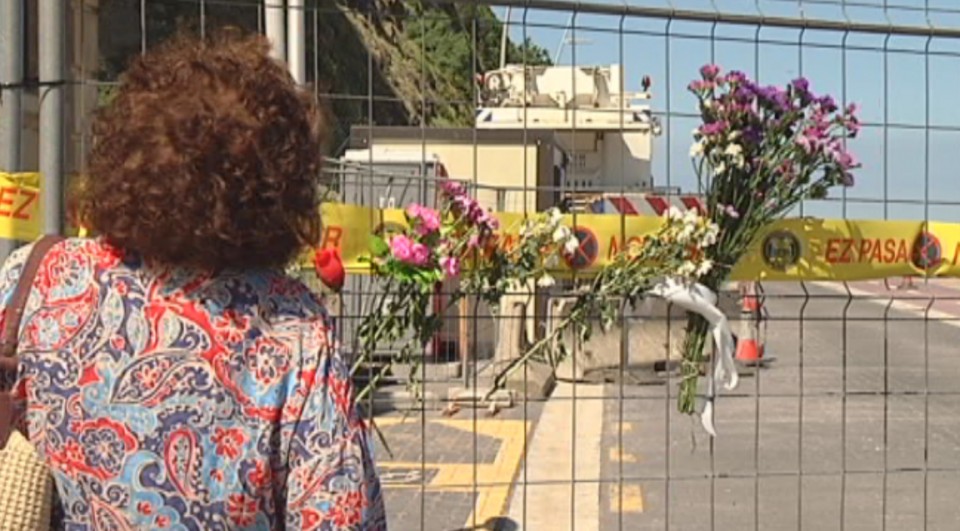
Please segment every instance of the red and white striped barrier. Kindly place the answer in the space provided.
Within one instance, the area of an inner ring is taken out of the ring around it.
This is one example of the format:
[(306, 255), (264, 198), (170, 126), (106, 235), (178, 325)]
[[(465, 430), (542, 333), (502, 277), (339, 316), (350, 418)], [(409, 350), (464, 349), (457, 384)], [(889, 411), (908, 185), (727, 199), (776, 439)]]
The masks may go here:
[(601, 214), (614, 214), (648, 216), (661, 216), (672, 206), (682, 210), (695, 210), (701, 213), (705, 213), (706, 209), (701, 197), (693, 195), (679, 195), (633, 194), (631, 195), (605, 195), (594, 200), (591, 205), (591, 212)]

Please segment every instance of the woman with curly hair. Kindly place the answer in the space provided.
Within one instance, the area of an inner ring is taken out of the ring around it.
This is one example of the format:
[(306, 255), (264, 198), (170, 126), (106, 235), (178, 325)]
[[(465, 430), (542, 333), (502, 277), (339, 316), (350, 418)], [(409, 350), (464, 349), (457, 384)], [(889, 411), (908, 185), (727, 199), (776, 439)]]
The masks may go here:
[[(89, 175), (76, 206), (83, 223), (97, 238), (60, 240), (43, 256), (19, 327), (18, 366), (12, 390), (14, 421), (51, 468), (65, 527), (69, 529), (385, 529), (382, 496), (369, 449), (367, 431), (354, 406), (348, 368), (335, 346), (323, 304), (301, 283), (284, 275), (283, 268), (304, 248), (317, 245), (320, 224), (316, 181), (321, 164), (324, 125), (315, 102), (296, 86), (282, 65), (270, 59), (265, 39), (224, 34), (205, 41), (181, 37), (135, 59), (121, 80), (115, 99), (95, 116)], [(30, 248), (15, 251), (0, 271), (0, 299), (7, 308)]]

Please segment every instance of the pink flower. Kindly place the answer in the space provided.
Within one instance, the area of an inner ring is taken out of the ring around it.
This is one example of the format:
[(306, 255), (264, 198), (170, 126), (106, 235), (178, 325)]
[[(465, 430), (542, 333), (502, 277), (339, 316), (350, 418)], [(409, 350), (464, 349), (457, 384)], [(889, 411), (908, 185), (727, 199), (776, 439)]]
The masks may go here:
[(412, 255), (412, 249), (415, 242), (407, 236), (401, 234), (393, 237), (390, 241), (390, 247), (391, 253), (395, 259), (404, 262), (410, 262)]
[(853, 154), (848, 151), (840, 149), (833, 153), (832, 153), (834, 160), (843, 170), (847, 170), (856, 167), (860, 164), (856, 159)]
[(718, 204), (717, 207), (723, 214), (734, 219), (739, 219), (740, 215), (738, 211), (731, 205)]
[(441, 191), (448, 197), (452, 198), (465, 195), (466, 191), (465, 186), (460, 182), (448, 180), (443, 180), (440, 185)]
[(415, 222), (415, 229), (419, 235), (427, 235), (439, 229), (440, 225), (440, 217), (438, 212), (434, 210), (418, 204), (411, 204), (406, 211), (408, 217)]
[(398, 261), (417, 266), (424, 266), (429, 262), (430, 254), (429, 249), (422, 244), (417, 242), (405, 235), (400, 234), (393, 237), (390, 241), (390, 247), (392, 256)]
[(479, 241), (479, 236), (475, 234), (474, 234), (469, 237), (467, 244), (468, 248), (469, 249), (473, 249), (478, 247), (480, 242)]
[(702, 135), (708, 136), (720, 134), (725, 133), (728, 127), (728, 123), (722, 120), (720, 121), (705, 124), (700, 127), (700, 131)]
[(493, 217), (489, 211), (480, 209), (477, 217), (476, 222), (484, 228), (492, 232), (499, 228), (499, 223), (497, 219)]
[(468, 196), (464, 195), (454, 197), (452, 201), (455, 211), (460, 215), (465, 215), (472, 219), (473, 214), (478, 207), (476, 201)]
[(418, 243), (413, 243), (410, 261), (411, 265), (424, 266), (429, 262), (430, 256), (430, 250), (425, 245)]
[(708, 64), (701, 67), (700, 72), (702, 76), (705, 80), (711, 80), (716, 78), (720, 73), (720, 67), (714, 64)]
[(449, 256), (445, 256), (440, 259), (440, 265), (444, 272), (447, 277), (454, 277), (458, 276), (460, 272), (460, 268), (459, 261), (456, 257)]
[(716, 85), (713, 81), (695, 80), (688, 85), (688, 90), (695, 92), (698, 92), (715, 88)]

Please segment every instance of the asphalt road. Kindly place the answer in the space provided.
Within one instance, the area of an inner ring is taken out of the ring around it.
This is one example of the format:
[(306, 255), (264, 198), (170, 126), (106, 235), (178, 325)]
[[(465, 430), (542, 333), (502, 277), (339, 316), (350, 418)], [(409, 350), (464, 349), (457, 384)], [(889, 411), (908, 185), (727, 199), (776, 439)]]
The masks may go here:
[[(392, 529), (466, 529), (595, 530), (960, 530), (960, 384), (960, 291), (945, 283), (923, 292), (888, 292), (880, 282), (850, 287), (784, 284), (766, 286), (769, 318), (765, 333), (766, 368), (744, 371), (739, 389), (723, 394), (716, 404), (718, 438), (710, 441), (695, 419), (676, 413), (676, 379), (622, 378), (602, 385), (602, 393), (573, 392), (573, 400), (600, 399), (603, 407), (557, 407), (558, 397), (542, 405), (507, 411), (489, 419), (464, 411), (447, 421), (433, 414), (424, 430), (416, 418), (412, 424), (386, 426), (393, 435), (395, 458), (381, 460), (388, 474), (387, 499)], [(582, 415), (573, 422), (558, 423), (565, 413)], [(587, 417), (582, 411), (597, 411), (603, 421)], [(577, 488), (556, 489), (575, 482)]]
[[(938, 286), (934, 303), (926, 292), (889, 293), (879, 284), (861, 284), (851, 288), (789, 285), (767, 285), (769, 320), (766, 332), (766, 357), (773, 358), (767, 367), (743, 379), (740, 388), (717, 401), (717, 439), (711, 442), (690, 420), (676, 413), (673, 398), (666, 398), (667, 386), (649, 387), (608, 386), (602, 476), (614, 482), (601, 491), (601, 529), (768, 530), (960, 530), (960, 404), (957, 399), (960, 370), (960, 321), (960, 303), (943, 297), (960, 297), (960, 292)], [(891, 296), (917, 298), (890, 303)]]

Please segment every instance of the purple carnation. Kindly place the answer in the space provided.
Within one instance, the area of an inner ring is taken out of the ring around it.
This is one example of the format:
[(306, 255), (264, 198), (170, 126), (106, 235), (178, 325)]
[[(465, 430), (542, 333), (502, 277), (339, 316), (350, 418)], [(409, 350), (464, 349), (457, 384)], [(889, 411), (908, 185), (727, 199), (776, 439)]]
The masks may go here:
[(808, 80), (804, 77), (800, 77), (791, 81), (791, 86), (797, 91), (802, 94), (809, 92), (810, 85)]
[(743, 84), (748, 82), (747, 76), (742, 72), (738, 71), (731, 71), (726, 77), (727, 82), (733, 84)]
[(831, 96), (827, 95), (822, 97), (818, 101), (818, 103), (823, 112), (828, 113), (832, 113), (839, 109), (838, 108), (836, 102)]

